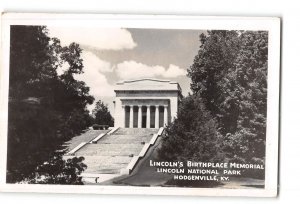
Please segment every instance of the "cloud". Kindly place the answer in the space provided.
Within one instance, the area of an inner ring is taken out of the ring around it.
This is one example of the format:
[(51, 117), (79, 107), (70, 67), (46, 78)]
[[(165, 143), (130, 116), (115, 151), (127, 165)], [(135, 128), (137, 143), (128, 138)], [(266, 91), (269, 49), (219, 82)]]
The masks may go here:
[(84, 73), (77, 75), (74, 76), (75, 79), (78, 80), (84, 81), (90, 89), (90, 94), (94, 96), (97, 101), (98, 99), (99, 101), (100, 97), (106, 96), (110, 96), (108, 97), (114, 96), (113, 86), (109, 83), (104, 73), (106, 72), (110, 72), (112, 71), (111, 64), (98, 58), (98, 57), (91, 52), (83, 51), (82, 56), (84, 67), (83, 72), (84, 70)]
[(185, 70), (175, 65), (171, 64), (170, 64), (168, 68), (166, 68), (162, 66), (157, 65), (153, 66), (146, 65), (142, 63), (139, 63), (135, 61), (124, 61), (124, 62), (117, 64), (116, 67), (115, 71), (118, 76), (122, 79), (142, 78), (146, 78), (149, 77), (149, 78), (158, 76), (168, 78), (173, 78), (187, 74)]
[(127, 29), (117, 28), (98, 28), (94, 27), (94, 28), (88, 27), (90, 28), (70, 27), (56, 27), (48, 26), (49, 33), (50, 37), (56, 37), (60, 39), (62, 46), (66, 46), (73, 42), (75, 42), (81, 45), (90, 47), (101, 50), (117, 50), (132, 49), (137, 46), (133, 39), (131, 33)]
[(81, 55), (83, 60), (83, 64), (84, 64), (86, 68), (92, 67), (100, 72), (112, 72), (113, 70), (110, 62), (109, 62), (102, 60), (95, 55), (94, 53), (87, 51), (83, 51), (82, 55)]
[(183, 69), (175, 65), (171, 64), (170, 64), (168, 69), (163, 73), (163, 76), (167, 78), (174, 78), (180, 76), (186, 75), (186, 70)]

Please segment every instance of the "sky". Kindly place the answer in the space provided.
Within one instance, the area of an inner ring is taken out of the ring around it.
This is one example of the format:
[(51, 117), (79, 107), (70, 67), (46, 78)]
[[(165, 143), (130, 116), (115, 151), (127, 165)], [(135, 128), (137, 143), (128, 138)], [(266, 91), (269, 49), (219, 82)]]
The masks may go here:
[[(199, 35), (205, 31), (198, 30), (159, 29), (121, 28), (100, 28), (94, 27), (81, 29), (77, 27), (48, 27), (50, 37), (56, 37), (60, 40), (62, 45), (66, 46), (73, 42), (78, 43), (82, 49), (83, 69), (84, 73), (75, 76), (76, 79), (84, 81), (90, 88), (90, 94), (94, 96), (96, 101), (101, 100), (108, 105), (110, 111), (113, 115), (114, 86), (117, 82), (130, 79), (147, 78), (166, 79), (178, 82), (182, 89), (183, 95), (187, 95), (190, 90), (190, 80), (187, 76), (187, 69), (191, 66), (200, 46)], [(59, 75), (67, 68), (67, 63), (57, 70)], [(88, 107), (89, 110), (93, 109), (94, 104)]]

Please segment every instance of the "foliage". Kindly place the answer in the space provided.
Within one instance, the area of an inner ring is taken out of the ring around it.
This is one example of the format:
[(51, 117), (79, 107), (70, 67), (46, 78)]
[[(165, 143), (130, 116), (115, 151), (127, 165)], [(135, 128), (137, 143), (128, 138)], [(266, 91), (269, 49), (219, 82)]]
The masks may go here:
[(109, 128), (109, 126), (107, 125), (103, 125), (93, 124), (92, 127), (94, 130), (105, 130)]
[(29, 183), (48, 184), (70, 184), (83, 185), (82, 179), (83, 178), (79, 176), (87, 167), (83, 162), (84, 158), (82, 157), (78, 157), (80, 158), (75, 157), (67, 159), (63, 159), (61, 154), (56, 154), (47, 161), (37, 167), (34, 173), (34, 177), (29, 180)]
[[(223, 79), (223, 90), (227, 90), (228, 94), (225, 101), (223, 103), (223, 112), (228, 112), (227, 107), (232, 103), (237, 104), (238, 115), (235, 121), (236, 125), (235, 132), (228, 134), (226, 139), (227, 143), (228, 151), (232, 152), (232, 156), (236, 159), (258, 163), (264, 163), (265, 151), (266, 129), (267, 99), (267, 74), (268, 52), (268, 36), (267, 32), (252, 32), (248, 31), (242, 33), (240, 37), (241, 41), (241, 48), (235, 60), (235, 69), (230, 71)], [(231, 84), (233, 80), (235, 84)]]
[(236, 31), (208, 31), (208, 35), (201, 34), (200, 37), (201, 45), (197, 56), (195, 57), (193, 65), (188, 70), (188, 75), (191, 79), (191, 89), (194, 94), (199, 94), (202, 98), (206, 107), (218, 121), (220, 124), (227, 124), (223, 126), (221, 125), (221, 133), (233, 131), (235, 123), (231, 124), (231, 120), (234, 116), (235, 110), (232, 106), (231, 115), (221, 114), (221, 105), (226, 97), (221, 89), (222, 83), (220, 83), (223, 78), (234, 66), (233, 64), (240, 47), (240, 40)]
[(96, 102), (96, 105), (92, 112), (93, 115), (95, 119), (94, 121), (96, 124), (103, 125), (107, 125), (111, 127), (115, 126), (114, 125), (114, 120), (110, 113), (106, 104), (105, 104), (100, 100)]
[(191, 87), (193, 94), (200, 95), (204, 102), (206, 107), (218, 122), (218, 128), (223, 137), (223, 151), (227, 152), (227, 156), (232, 159), (242, 162), (248, 162), (263, 163), (265, 154), (266, 115), (267, 93), (268, 33), (263, 31), (209, 31), (207, 35), (200, 35), (201, 46), (198, 54), (195, 58), (194, 63), (188, 71), (188, 76), (192, 79)]
[(220, 143), (219, 139), (220, 139), (217, 129), (217, 122), (206, 109), (204, 104), (201, 99), (201, 98), (196, 95), (189, 95), (188, 97), (184, 98), (180, 104), (176, 119), (167, 128), (163, 140), (162, 145), (159, 151), (159, 158), (165, 160), (170, 161), (174, 160), (183, 161), (189, 160), (204, 161), (215, 161), (219, 160), (223, 156), (220, 154), (218, 154), (220, 149), (219, 145)]
[[(89, 89), (84, 82), (75, 80), (73, 75), (83, 73), (83, 67), (82, 60), (80, 57), (81, 49), (77, 44), (73, 43), (66, 47), (62, 47), (58, 39), (48, 37), (46, 26), (11, 26), (10, 68), (8, 135), (7, 178), (7, 182), (12, 183), (19, 182), (30, 177), (37, 167), (45, 161), (49, 160), (49, 155), (55, 151), (64, 142), (83, 130), (91, 124), (90, 117), (85, 105), (93, 103), (94, 98), (89, 93)], [(62, 75), (57, 75), (57, 69), (59, 69), (65, 64), (67, 64), (67, 68)]]

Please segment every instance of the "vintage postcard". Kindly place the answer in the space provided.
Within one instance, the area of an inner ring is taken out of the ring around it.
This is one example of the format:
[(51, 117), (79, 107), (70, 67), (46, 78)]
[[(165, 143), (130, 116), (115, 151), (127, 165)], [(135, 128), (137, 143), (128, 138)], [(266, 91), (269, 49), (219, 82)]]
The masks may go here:
[(0, 191), (14, 192), (89, 193), (112, 194), (194, 195), (211, 196), (248, 196), (271, 197), (277, 196), (280, 50), (280, 19), (268, 17), (215, 17), (152, 15), (111, 15), (3, 13), (1, 21), (1, 86)]

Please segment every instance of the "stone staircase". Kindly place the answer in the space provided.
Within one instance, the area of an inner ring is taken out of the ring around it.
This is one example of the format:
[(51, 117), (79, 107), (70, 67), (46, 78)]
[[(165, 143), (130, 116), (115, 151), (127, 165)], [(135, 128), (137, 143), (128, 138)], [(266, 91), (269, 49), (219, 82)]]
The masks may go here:
[(90, 141), (99, 135), (103, 133), (105, 133), (109, 131), (107, 130), (88, 130), (82, 134), (74, 137), (69, 141), (65, 143), (65, 146), (67, 146), (67, 150), (69, 151), (73, 149), (79, 145), (80, 143), (84, 142), (88, 142)]
[(158, 132), (158, 129), (148, 128), (150, 129), (140, 128), (119, 128), (117, 131), (110, 135), (106, 135), (99, 140), (94, 144), (90, 143), (85, 145), (74, 154), (76, 156), (82, 156), (86, 158), (84, 162), (88, 167), (84, 173), (97, 174), (120, 174), (121, 169), (125, 169), (135, 155), (136, 157), (140, 153), (143, 148), (145, 143), (149, 143), (154, 134)]

